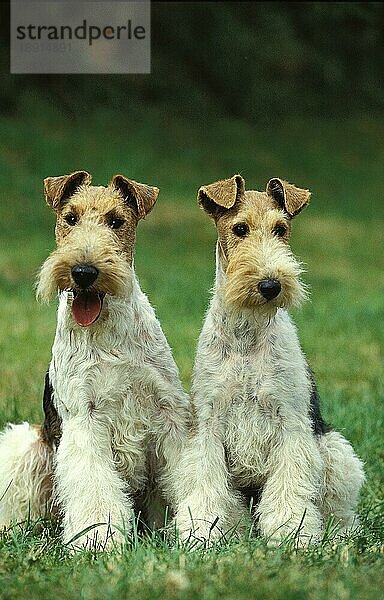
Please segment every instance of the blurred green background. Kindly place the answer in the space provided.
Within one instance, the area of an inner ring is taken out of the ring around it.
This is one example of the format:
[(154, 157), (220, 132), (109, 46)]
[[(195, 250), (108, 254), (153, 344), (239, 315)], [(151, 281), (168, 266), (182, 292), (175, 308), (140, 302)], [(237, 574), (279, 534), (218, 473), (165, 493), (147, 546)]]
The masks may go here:
[[(383, 263), (381, 242), (383, 218), (383, 101), (382, 4), (378, 2), (152, 2), (152, 73), (148, 75), (105, 76), (9, 75), (8, 39), (1, 41), (1, 204), (0, 291), (3, 314), (0, 330), (1, 363), (0, 416), (38, 418), (43, 374), (48, 361), (55, 324), (55, 307), (38, 307), (33, 296), (33, 282), (39, 266), (53, 246), (53, 218), (42, 196), (42, 178), (86, 168), (93, 176), (95, 184), (105, 184), (115, 172), (161, 187), (157, 208), (140, 227), (135, 264), (141, 281), (159, 315), (179, 363), (184, 383), (188, 385), (196, 341), (214, 276), (214, 229), (195, 204), (198, 186), (241, 171), (249, 188), (263, 189), (269, 177), (280, 176), (313, 191), (311, 207), (297, 220), (292, 243), (299, 256), (309, 265), (306, 280), (312, 286), (312, 302), (296, 315), (303, 343), (327, 396), (347, 389), (359, 395), (370, 376), (376, 381), (380, 358)], [(6, 3), (0, 3), (1, 18), (5, 25), (9, 16)]]
[[(366, 463), (367, 481), (360, 506), (366, 521), (348, 572), (346, 554), (336, 572), (325, 554), (312, 580), (319, 597), (347, 599), (363, 589), (363, 597), (376, 597), (368, 562), (377, 577), (383, 542), (383, 462), (382, 440), (384, 420), (383, 398), (384, 284), (384, 181), (383, 6), (381, 2), (156, 2), (152, 4), (152, 71), (151, 75), (101, 76), (9, 75), (8, 37), (1, 37), (0, 167), (0, 425), (9, 420), (40, 420), (44, 373), (49, 361), (55, 326), (55, 306), (40, 306), (35, 302), (33, 286), (39, 267), (53, 246), (53, 217), (42, 196), (42, 178), (84, 168), (92, 174), (96, 184), (106, 184), (116, 172), (161, 188), (157, 207), (139, 227), (135, 264), (142, 286), (155, 307), (179, 365), (184, 384), (188, 387), (196, 344), (214, 275), (214, 227), (196, 205), (198, 186), (241, 172), (249, 189), (263, 189), (270, 177), (279, 176), (313, 191), (311, 206), (294, 221), (292, 248), (306, 264), (305, 280), (311, 287), (311, 301), (294, 314), (303, 346), (320, 386), (324, 417), (347, 436)], [(289, 576), (277, 577), (275, 559), (271, 554), (263, 579), (287, 598), (296, 584), (306, 595), (301, 566), (287, 568)], [(235, 592), (249, 598), (248, 580), (240, 569)], [(8, 6), (0, 3), (3, 33), (8, 30)], [(231, 597), (232, 583), (228, 581), (220, 597)], [(147, 584), (158, 590), (157, 571)], [(330, 594), (328, 582), (339, 590)]]

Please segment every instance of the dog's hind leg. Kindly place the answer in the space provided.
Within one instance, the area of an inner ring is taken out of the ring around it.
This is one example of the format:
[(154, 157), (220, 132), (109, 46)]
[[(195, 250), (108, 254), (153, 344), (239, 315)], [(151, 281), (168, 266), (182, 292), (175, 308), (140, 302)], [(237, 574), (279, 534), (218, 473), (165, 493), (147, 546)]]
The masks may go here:
[(322, 488), (320, 509), (326, 523), (331, 516), (335, 518), (337, 524), (345, 531), (355, 528), (358, 524), (358, 519), (355, 513), (360, 489), (365, 479), (362, 461), (358, 458), (349, 442), (339, 433), (332, 431), (323, 435), (319, 439), (319, 449), (324, 462), (324, 476)]
[(13, 522), (20, 522), (29, 518), (33, 520), (44, 515), (51, 501), (52, 493), (52, 451), (42, 438), (39, 426), (32, 426), (25, 422), (17, 425), (8, 425), (4, 431), (0, 433), (0, 528), (8, 526)]

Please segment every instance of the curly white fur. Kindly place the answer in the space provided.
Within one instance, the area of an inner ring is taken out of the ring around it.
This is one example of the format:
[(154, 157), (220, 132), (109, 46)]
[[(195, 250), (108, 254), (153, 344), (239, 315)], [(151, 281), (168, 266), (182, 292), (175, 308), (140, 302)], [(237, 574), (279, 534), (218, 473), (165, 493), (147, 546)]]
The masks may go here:
[[(60, 297), (57, 328), (49, 374), (54, 396), (54, 403), (62, 422), (62, 436), (54, 458), (55, 501), (63, 513), (63, 538), (66, 543), (89, 526), (102, 523), (75, 542), (104, 545), (108, 538), (123, 539), (120, 530), (129, 530), (132, 518), (133, 500), (136, 495), (157, 493), (162, 503), (169, 503), (169, 488), (187, 433), (189, 418), (189, 401), (181, 386), (179, 375), (168, 344), (153, 310), (132, 272), (132, 292), (126, 299), (106, 296), (103, 311), (104, 317), (88, 328), (77, 327), (71, 316), (71, 294), (64, 292)], [(44, 446), (33, 429), (25, 425), (12, 427), (2, 434), (0, 445), (0, 481), (4, 496), (0, 503), (0, 523), (7, 524), (13, 519), (24, 519), (30, 503), (32, 515), (39, 513), (42, 503), (37, 482), (29, 465), (32, 460), (38, 462), (41, 468), (52, 460), (48, 448), (42, 461), (40, 455)]]
[(46, 444), (41, 441), (39, 428), (30, 426), (27, 422), (17, 425), (8, 425), (6, 429), (0, 433), (0, 529), (12, 522), (24, 521), (28, 518), (34, 520), (43, 515), (51, 509), (52, 483), (52, 453)]
[(220, 535), (240, 521), (245, 522), (248, 514), (241, 492), (247, 488), (259, 488), (261, 495), (255, 514), (260, 532), (272, 541), (278, 541), (299, 528), (302, 542), (318, 539), (325, 521), (332, 513), (344, 529), (356, 524), (355, 510), (359, 491), (364, 479), (362, 464), (347, 441), (339, 433), (333, 432), (318, 436), (313, 433), (310, 412), (311, 383), (306, 361), (300, 346), (295, 327), (285, 309), (281, 308), (269, 315), (256, 310), (234, 308), (224, 301), (225, 272), (217, 250), (217, 275), (213, 296), (199, 340), (193, 375), (192, 396), (196, 413), (197, 429), (178, 466), (176, 495), (178, 507), (175, 523), (186, 538), (192, 530), (194, 535), (205, 539)]

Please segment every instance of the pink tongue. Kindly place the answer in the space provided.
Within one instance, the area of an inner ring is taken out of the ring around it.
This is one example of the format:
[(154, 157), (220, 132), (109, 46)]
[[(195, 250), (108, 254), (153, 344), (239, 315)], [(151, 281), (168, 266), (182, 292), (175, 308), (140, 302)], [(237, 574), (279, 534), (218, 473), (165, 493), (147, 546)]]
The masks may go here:
[(72, 311), (73, 317), (77, 324), (83, 327), (88, 326), (96, 321), (101, 312), (102, 306), (102, 302), (98, 294), (94, 292), (78, 292), (74, 299), (72, 306)]

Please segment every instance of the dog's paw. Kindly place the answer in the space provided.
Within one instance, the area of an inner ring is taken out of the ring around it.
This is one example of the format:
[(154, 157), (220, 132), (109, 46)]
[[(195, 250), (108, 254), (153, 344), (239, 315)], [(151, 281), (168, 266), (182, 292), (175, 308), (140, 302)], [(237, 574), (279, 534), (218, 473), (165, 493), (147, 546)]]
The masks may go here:
[(217, 518), (213, 518), (209, 517), (190, 520), (192, 519), (190, 517), (182, 519), (182, 518), (175, 519), (173, 525), (173, 529), (181, 542), (193, 548), (198, 547), (207, 547), (211, 546), (225, 536), (225, 533), (219, 525), (219, 521)]
[(271, 546), (275, 546), (287, 541), (291, 541), (301, 547), (305, 547), (318, 541), (321, 535), (322, 525), (320, 514), (314, 506), (310, 506), (303, 509), (301, 513), (294, 514), (285, 512), (282, 514), (276, 514), (270, 513), (265, 517), (260, 514), (259, 523), (259, 528), (262, 535), (267, 540), (267, 544)]

